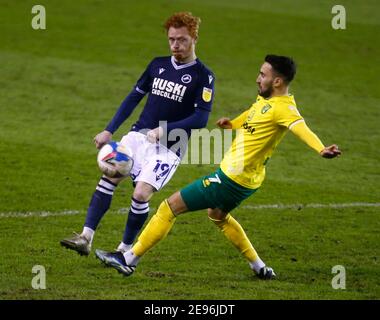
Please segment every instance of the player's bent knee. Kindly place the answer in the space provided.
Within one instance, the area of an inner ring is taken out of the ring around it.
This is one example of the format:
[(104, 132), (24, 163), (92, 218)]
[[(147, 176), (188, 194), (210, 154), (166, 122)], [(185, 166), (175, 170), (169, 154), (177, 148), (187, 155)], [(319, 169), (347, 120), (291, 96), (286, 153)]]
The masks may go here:
[(174, 215), (178, 215), (184, 213), (188, 211), (188, 209), (184, 201), (183, 200), (181, 195), (180, 192), (177, 192), (175, 193), (167, 199), (168, 204)]
[(224, 220), (228, 214), (220, 209), (217, 208), (213, 209), (209, 208), (208, 211), (208, 216), (210, 219), (211, 220), (215, 222)]
[(146, 202), (150, 200), (154, 192), (154, 188), (150, 185), (145, 183), (138, 182), (134, 190), (133, 194), (133, 198), (138, 201)]
[(133, 198), (138, 201), (146, 202), (150, 200), (151, 196), (151, 194), (146, 193), (148, 192), (137, 191), (135, 190), (133, 194)]

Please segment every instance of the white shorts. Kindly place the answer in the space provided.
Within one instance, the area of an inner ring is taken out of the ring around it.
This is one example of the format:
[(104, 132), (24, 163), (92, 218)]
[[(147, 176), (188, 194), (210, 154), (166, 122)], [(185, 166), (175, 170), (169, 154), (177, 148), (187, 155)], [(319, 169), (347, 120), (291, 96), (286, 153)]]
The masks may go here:
[(158, 191), (166, 184), (170, 181), (180, 162), (180, 158), (174, 153), (159, 143), (150, 143), (147, 139), (146, 135), (138, 132), (131, 131), (121, 139), (120, 143), (130, 150), (134, 163), (130, 176), (134, 182), (142, 181), (151, 185)]

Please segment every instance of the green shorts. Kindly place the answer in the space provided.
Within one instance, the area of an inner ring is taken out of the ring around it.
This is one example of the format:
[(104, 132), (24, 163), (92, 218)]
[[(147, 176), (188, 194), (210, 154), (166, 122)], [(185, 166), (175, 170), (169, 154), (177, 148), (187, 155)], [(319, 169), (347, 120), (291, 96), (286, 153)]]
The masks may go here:
[(248, 189), (236, 183), (225, 175), (220, 168), (216, 172), (198, 179), (181, 190), (180, 193), (187, 207), (191, 211), (195, 211), (208, 208), (218, 208), (228, 213), (241, 204), (241, 202), (253, 194), (258, 189)]

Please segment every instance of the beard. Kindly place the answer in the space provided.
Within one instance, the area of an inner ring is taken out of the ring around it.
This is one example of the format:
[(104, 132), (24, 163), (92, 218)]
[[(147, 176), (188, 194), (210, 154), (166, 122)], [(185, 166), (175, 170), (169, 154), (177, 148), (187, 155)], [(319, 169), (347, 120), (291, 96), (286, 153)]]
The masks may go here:
[(182, 54), (181, 53), (180, 53), (173, 54), (174, 57), (177, 62), (182, 62), (180, 61), (184, 60), (184, 58)]
[(194, 51), (193, 47), (195, 46), (191, 45), (190, 46), (182, 49), (181, 52), (176, 52), (175, 54), (172, 50), (172, 55), (173, 55), (176, 61), (181, 63), (186, 60), (191, 56), (193, 51)]
[(263, 90), (259, 89), (258, 91), (259, 95), (263, 97), (263, 98), (267, 98), (271, 96), (273, 92), (273, 90), (272, 86), (268, 87), (267, 89)]

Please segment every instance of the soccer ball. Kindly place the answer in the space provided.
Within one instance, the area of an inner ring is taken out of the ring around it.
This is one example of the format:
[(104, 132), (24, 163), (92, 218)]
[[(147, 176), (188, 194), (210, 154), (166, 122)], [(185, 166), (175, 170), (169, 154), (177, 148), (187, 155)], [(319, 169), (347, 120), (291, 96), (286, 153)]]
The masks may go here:
[(101, 171), (108, 177), (115, 178), (124, 177), (128, 176), (133, 166), (132, 152), (118, 142), (111, 141), (102, 147), (98, 153), (97, 159), (98, 165)]

